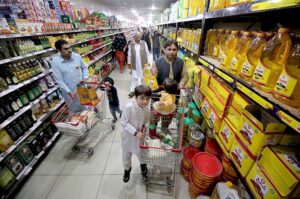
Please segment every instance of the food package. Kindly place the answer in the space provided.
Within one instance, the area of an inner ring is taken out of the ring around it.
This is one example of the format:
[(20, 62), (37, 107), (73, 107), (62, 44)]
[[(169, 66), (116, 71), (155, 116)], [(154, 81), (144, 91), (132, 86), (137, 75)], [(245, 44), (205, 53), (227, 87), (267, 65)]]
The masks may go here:
[(160, 87), (158, 85), (156, 76), (155, 76), (152, 74), (151, 69), (150, 67), (145, 67), (143, 71), (144, 75), (144, 79), (145, 85), (149, 86), (150, 87), (152, 91), (156, 90)]

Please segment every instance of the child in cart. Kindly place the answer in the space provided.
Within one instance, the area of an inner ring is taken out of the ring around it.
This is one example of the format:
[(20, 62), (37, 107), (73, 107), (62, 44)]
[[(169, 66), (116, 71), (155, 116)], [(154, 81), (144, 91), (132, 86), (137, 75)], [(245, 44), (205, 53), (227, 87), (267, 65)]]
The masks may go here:
[(152, 116), (151, 123), (157, 126), (158, 123), (161, 117), (161, 127), (162, 131), (167, 131), (168, 128), (172, 120), (173, 116), (173, 112), (175, 111), (176, 107), (175, 102), (176, 104), (176, 94), (178, 90), (178, 82), (170, 78), (166, 78), (163, 84), (163, 89), (165, 90), (161, 92), (157, 95), (161, 95), (159, 101), (155, 102), (153, 106), (154, 111)]
[(114, 119), (113, 118), (113, 122), (114, 124), (117, 120), (117, 117), (116, 112), (120, 114), (119, 115), (120, 119), (122, 115), (122, 111), (120, 110), (119, 103), (119, 99), (118, 95), (117, 90), (114, 86), (114, 80), (110, 77), (106, 77), (103, 81), (107, 89), (107, 93), (109, 104), (110, 111)]
[(140, 140), (143, 138), (146, 127), (149, 122), (150, 116), (150, 111), (149, 104), (151, 97), (152, 92), (150, 88), (144, 85), (140, 85), (135, 88), (134, 93), (135, 97), (135, 101), (127, 104), (122, 115), (121, 120), (122, 134), (121, 132), (122, 144), (122, 155), (124, 170), (124, 174), (123, 179), (124, 183), (128, 182), (130, 178), (131, 166), (131, 160), (132, 154), (135, 154), (138, 158), (140, 162), (141, 171), (142, 177), (146, 179), (148, 171), (147, 166), (144, 162), (141, 162), (139, 144), (140, 146)]

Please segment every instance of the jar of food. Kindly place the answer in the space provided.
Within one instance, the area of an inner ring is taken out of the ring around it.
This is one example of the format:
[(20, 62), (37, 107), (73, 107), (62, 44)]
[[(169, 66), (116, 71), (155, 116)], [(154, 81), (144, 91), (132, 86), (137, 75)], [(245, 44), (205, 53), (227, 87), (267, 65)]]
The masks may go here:
[(189, 143), (190, 143), (190, 145), (196, 148), (200, 148), (202, 145), (205, 138), (204, 134), (200, 131), (192, 131)]

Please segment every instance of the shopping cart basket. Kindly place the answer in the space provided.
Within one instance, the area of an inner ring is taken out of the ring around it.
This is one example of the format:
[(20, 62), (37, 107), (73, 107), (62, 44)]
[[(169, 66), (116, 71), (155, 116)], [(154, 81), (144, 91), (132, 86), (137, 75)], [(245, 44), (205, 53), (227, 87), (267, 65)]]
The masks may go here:
[[(176, 191), (176, 174), (179, 167), (179, 161), (181, 156), (183, 135), (183, 126), (184, 112), (179, 110), (184, 108), (176, 104), (175, 109), (172, 113), (159, 113), (156, 108), (154, 104), (158, 101), (159, 95), (153, 94), (151, 102), (151, 112), (152, 116), (150, 120), (150, 124), (149, 128), (146, 132), (145, 137), (141, 142), (140, 147), (140, 153), (141, 161), (147, 164), (149, 168), (148, 177), (144, 181), (146, 185), (147, 191), (159, 191), (163, 194), (172, 195), (175, 197)], [(171, 139), (169, 142), (173, 142), (171, 146), (167, 144), (152, 146), (151, 145), (152, 138), (164, 136), (163, 134), (168, 134)], [(156, 126), (156, 132), (154, 135), (151, 127)], [(177, 98), (183, 97), (179, 95)]]
[[(94, 153), (94, 149), (101, 140), (113, 130), (115, 129), (115, 123), (111, 123), (111, 118), (106, 118), (107, 96), (105, 87), (102, 83), (94, 82), (82, 82), (82, 84), (92, 84), (96, 90), (97, 96), (97, 103), (93, 104), (88, 104), (82, 105), (77, 94), (78, 93), (74, 93), (74, 97), (65, 103), (52, 118), (52, 123), (54, 123), (57, 128), (59, 132), (68, 136), (72, 136), (78, 138), (77, 142), (75, 144), (72, 148), (73, 151), (82, 152), (86, 152), (91, 155)], [(80, 113), (72, 111), (71, 106), (72, 102), (81, 106), (82, 110)]]

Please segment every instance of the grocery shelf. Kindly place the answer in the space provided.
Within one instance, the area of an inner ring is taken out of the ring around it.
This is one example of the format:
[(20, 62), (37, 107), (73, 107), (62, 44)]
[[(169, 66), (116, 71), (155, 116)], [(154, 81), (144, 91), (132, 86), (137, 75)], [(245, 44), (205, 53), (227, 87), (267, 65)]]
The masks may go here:
[(107, 43), (95, 49), (94, 49), (91, 51), (80, 56), (83, 57), (84, 57), (99, 50), (100, 49), (105, 47), (111, 44), (112, 44), (112, 42), (108, 42), (110, 43)]
[(179, 45), (179, 48), (181, 48), (190, 55), (193, 56), (198, 55), (198, 53), (191, 50), (181, 45)]
[(73, 33), (90, 32), (95, 31), (108, 30), (125, 29), (134, 29), (138, 27), (122, 28), (108, 28), (102, 27), (104, 28), (91, 29), (87, 29), (73, 30), (67, 31), (49, 32), (41, 33), (23, 34), (9, 34), (5, 35), (5, 34), (0, 36), (0, 40), (1, 39), (18, 38), (23, 37), (42, 36), (49, 35), (53, 35), (66, 34)]
[(23, 179), (29, 174), (30, 174), (33, 168), (36, 164), (46, 152), (49, 147), (55, 142), (57, 138), (60, 134), (59, 132), (56, 132), (53, 136), (48, 142), (41, 152), (32, 160), (30, 164), (26, 166), (23, 170), (16, 178), (18, 181), (22, 181), (22, 179)]
[(199, 62), (203, 65), (208, 68), (221, 78), (230, 84), (234, 89), (238, 90), (243, 93), (258, 104), (265, 109), (271, 114), (296, 131), (300, 134), (300, 111), (297, 109), (286, 105), (274, 98), (272, 94), (263, 92), (252, 86), (243, 80), (228, 73), (219, 68), (220, 62), (213, 58), (206, 56), (199, 56)]
[(0, 61), (0, 65), (5, 64), (12, 62), (18, 61), (20, 60), (34, 56), (36, 56), (42, 54), (52, 52), (56, 50), (54, 48), (50, 48), (48, 49), (47, 49), (40, 51), (35, 52), (24, 55), (19, 56), (5, 59), (1, 60)]
[(0, 124), (0, 129), (3, 129), (4, 128), (9, 124), (22, 115), (30, 109), (36, 104), (43, 99), (58, 89), (57, 85), (56, 87), (55, 87), (51, 89), (46, 93), (45, 93), (37, 99), (25, 107), (24, 107), (21, 109), (16, 113), (12, 116), (10, 117), (4, 122)]
[(33, 77), (30, 79), (16, 85), (10, 86), (9, 87), (9, 88), (5, 90), (0, 93), (0, 98), (10, 93), (15, 91), (16, 90), (33, 82), (41, 78), (46, 76), (47, 75), (52, 72), (52, 69), (49, 70), (44, 72), (43, 73)]
[(0, 162), (1, 162), (10, 154), (25, 140), (43, 123), (49, 116), (61, 106), (64, 102), (64, 100), (61, 100), (55, 107), (49, 110), (50, 111), (42, 115), (32, 127), (20, 138), (15, 142), (14, 143), (7, 151), (0, 154)]
[(101, 59), (113, 51), (111, 50), (109, 50), (109, 51), (99, 57), (94, 60), (89, 64), (88, 63), (87, 67), (91, 66)]
[(172, 24), (180, 23), (185, 22), (190, 22), (202, 20), (204, 15), (202, 14), (192, 17), (178, 19), (174, 21), (164, 22), (156, 25), (158, 26)]
[(280, 11), (290, 11), (295, 10), (300, 8), (300, 5), (290, 6), (286, 7), (272, 8), (273, 9), (255, 10), (251, 8), (251, 7), (256, 4), (257, 6), (257, 3), (247, 3), (243, 4), (218, 10), (211, 12), (206, 12), (204, 16), (206, 20), (207, 19), (211, 19), (224, 18), (238, 16), (242, 16), (253, 15), (257, 16), (259, 14), (272, 14), (273, 12)]

